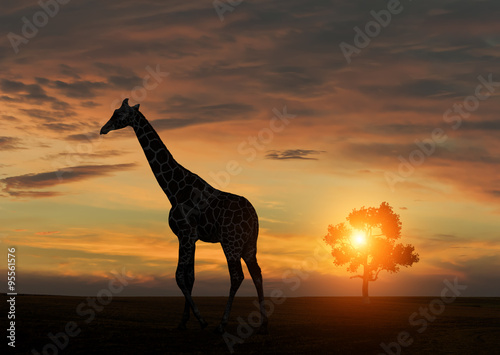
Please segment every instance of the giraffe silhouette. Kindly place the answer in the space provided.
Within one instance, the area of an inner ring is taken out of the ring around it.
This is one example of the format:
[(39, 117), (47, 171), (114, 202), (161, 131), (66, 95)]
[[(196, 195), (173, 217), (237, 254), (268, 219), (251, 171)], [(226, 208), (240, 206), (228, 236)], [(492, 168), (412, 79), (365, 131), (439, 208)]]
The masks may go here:
[(262, 273), (256, 259), (258, 230), (258, 217), (254, 208), (246, 198), (216, 189), (201, 178), (177, 163), (155, 130), (139, 110), (139, 105), (129, 106), (128, 99), (124, 99), (120, 108), (116, 109), (110, 119), (100, 130), (100, 134), (106, 134), (111, 131), (131, 126), (135, 132), (157, 181), (172, 205), (168, 219), (170, 227), (179, 240), (179, 252), (176, 281), (185, 298), (185, 306), (179, 328), (184, 330), (192, 309), (202, 328), (207, 326), (191, 296), (194, 280), (194, 267), (195, 245), (197, 240), (212, 243), (220, 243), (227, 260), (231, 285), (228, 299), (221, 322), (214, 331), (222, 333), (228, 321), (234, 297), (244, 278), (241, 259), (245, 261), (256, 288), (260, 307), (261, 318), (260, 333), (266, 333), (268, 321), (264, 305)]

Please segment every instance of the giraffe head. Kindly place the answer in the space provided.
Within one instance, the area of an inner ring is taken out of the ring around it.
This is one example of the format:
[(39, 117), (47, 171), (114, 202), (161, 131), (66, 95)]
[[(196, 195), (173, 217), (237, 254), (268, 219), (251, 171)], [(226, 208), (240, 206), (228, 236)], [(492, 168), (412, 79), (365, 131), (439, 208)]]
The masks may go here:
[(112, 116), (108, 122), (100, 129), (100, 134), (106, 134), (113, 130), (121, 129), (128, 126), (131, 126), (136, 115), (139, 110), (139, 104), (131, 107), (128, 103), (128, 98), (123, 100), (121, 107), (115, 110)]

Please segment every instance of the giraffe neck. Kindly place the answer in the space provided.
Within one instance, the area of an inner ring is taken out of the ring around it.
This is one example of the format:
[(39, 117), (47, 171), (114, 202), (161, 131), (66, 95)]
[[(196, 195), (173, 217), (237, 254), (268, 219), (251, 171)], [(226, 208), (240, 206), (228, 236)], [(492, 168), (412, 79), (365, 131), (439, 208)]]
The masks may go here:
[(160, 186), (170, 201), (172, 205), (185, 202), (191, 194), (193, 186), (203, 191), (204, 188), (203, 183), (210, 187), (206, 182), (176, 162), (172, 155), (166, 147), (157, 133), (141, 112), (138, 112), (136, 117), (132, 126), (141, 145), (152, 170)]

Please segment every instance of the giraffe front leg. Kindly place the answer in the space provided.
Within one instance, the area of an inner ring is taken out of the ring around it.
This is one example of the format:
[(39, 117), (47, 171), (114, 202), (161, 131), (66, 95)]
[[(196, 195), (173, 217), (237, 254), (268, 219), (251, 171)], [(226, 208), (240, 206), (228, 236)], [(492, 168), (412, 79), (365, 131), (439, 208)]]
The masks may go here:
[(183, 330), (187, 329), (186, 328), (186, 325), (190, 317), (190, 311), (191, 309), (189, 304), (187, 300), (185, 300), (185, 304), (183, 314), (181, 321), (178, 326), (178, 329)]
[[(189, 294), (190, 294), (191, 296), (194, 283), (194, 265), (190, 265), (188, 269), (184, 274), (185, 280), (185, 282), (187, 286)], [(185, 299), (185, 304), (182, 318), (178, 328), (182, 330), (186, 329), (186, 325), (188, 321), (190, 318), (191, 308), (189, 303), (187, 299)]]
[(208, 324), (201, 315), (196, 305), (192, 299), (191, 294), (194, 282), (194, 258), (195, 244), (193, 243), (181, 245), (179, 252), (179, 259), (176, 274), (176, 281), (185, 298), (185, 305), (182, 319), (178, 328), (185, 329), (190, 313), (191, 308), (195, 316), (198, 320), (202, 328), (205, 328)]

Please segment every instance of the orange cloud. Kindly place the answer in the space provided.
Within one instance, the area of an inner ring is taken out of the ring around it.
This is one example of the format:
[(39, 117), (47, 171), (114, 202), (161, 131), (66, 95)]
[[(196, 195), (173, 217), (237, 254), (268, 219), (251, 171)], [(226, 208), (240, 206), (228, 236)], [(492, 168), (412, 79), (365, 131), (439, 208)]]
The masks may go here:
[[(99, 127), (112, 115), (116, 100), (125, 97), (138, 104), (179, 162), (209, 181), (210, 172), (224, 171), (227, 161), (236, 160), (245, 170), (232, 178), (226, 190), (247, 196), (257, 208), (261, 223), (258, 257), (265, 276), (279, 280), (284, 271), (310, 264), (318, 240), (329, 223), (341, 222), (350, 209), (390, 199), (408, 218), (421, 260), (414, 272), (419, 283), (446, 272), (464, 274), (467, 267), (478, 275), (487, 276), (479, 261), (499, 249), (486, 240), (498, 236), (500, 150), (497, 93), (493, 94), (454, 131), (443, 120), (443, 112), (475, 91), (478, 74), (500, 73), (497, 33), (500, 25), (489, 2), (458, 5), (440, 0), (434, 12), (425, 5), (414, 4), (405, 21), (395, 21), (347, 64), (338, 46), (343, 40), (352, 44), (355, 26), (363, 26), (373, 5), (369, 2), (353, 7), (347, 1), (310, 3), (292, 0), (286, 7), (282, 3), (256, 0), (257, 6), (242, 7), (220, 22), (209, 2), (186, 2), (168, 6), (109, 1), (85, 5), (69, 3), (60, 20), (20, 47), (20, 55), (5, 47), (0, 62), (7, 69), (1, 75), (0, 197), (1, 225), (8, 231), (22, 232), (53, 228), (21, 238), (20, 233), (1, 239), (31, 249), (25, 268), (54, 272), (54, 284), (62, 274), (81, 282), (88, 274), (104, 278), (107, 269), (121, 262), (138, 267), (144, 285), (170, 280), (177, 261), (177, 241), (167, 226), (168, 203), (157, 185), (131, 128), (100, 138)], [(419, 140), (428, 139), (434, 128), (445, 128), (449, 138), (391, 193), (383, 173), (397, 170), (400, 155), (407, 159)], [(222, 250), (200, 245), (197, 249), (198, 270), (206, 276), (228, 278)], [(281, 111), (284, 106), (297, 118), (258, 148), (249, 142), (270, 127), (274, 107)], [(32, 12), (27, 2), (3, 7), (6, 20), (0, 24), (7, 33), (14, 22), (21, 30), (21, 17)], [(328, 257), (318, 267), (317, 283), (344, 272), (333, 268)], [(156, 67), (171, 74), (160, 82), (150, 81), (147, 91), (142, 80)], [(255, 155), (237, 151), (240, 143), (255, 150)], [(47, 212), (62, 207), (63, 213), (51, 217)], [(112, 35), (120, 28), (120, 41)], [(275, 14), (276, 21), (262, 13)]]

